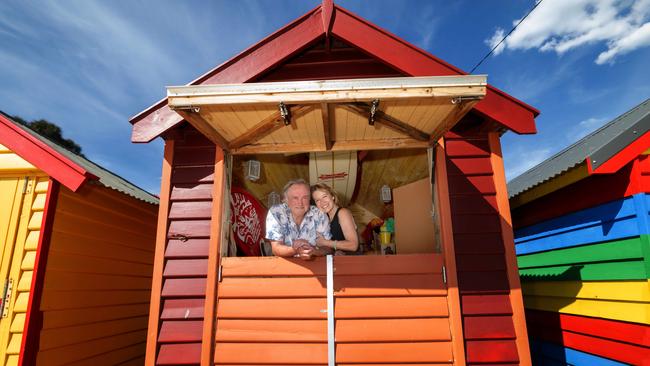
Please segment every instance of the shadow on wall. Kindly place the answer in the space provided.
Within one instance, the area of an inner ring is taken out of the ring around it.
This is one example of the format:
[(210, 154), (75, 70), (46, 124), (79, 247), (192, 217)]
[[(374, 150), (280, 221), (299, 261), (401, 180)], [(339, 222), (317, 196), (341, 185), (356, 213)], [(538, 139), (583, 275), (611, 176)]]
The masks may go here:
[[(524, 302), (526, 309), (526, 320), (531, 348), (531, 357), (533, 365), (567, 365), (568, 361), (565, 354), (560, 348), (546, 347), (543, 342), (549, 343), (565, 347), (563, 339), (560, 311), (567, 306), (575, 302), (577, 295), (582, 287), (582, 280), (581, 271), (584, 266), (580, 265), (572, 265), (561, 273), (552, 275), (521, 275), (522, 287), (526, 287), (535, 283), (540, 283), (558, 281), (567, 281), (563, 287), (561, 297), (556, 294), (546, 294), (542, 297), (524, 295)], [(544, 311), (533, 310), (529, 307), (535, 303), (544, 302)]]

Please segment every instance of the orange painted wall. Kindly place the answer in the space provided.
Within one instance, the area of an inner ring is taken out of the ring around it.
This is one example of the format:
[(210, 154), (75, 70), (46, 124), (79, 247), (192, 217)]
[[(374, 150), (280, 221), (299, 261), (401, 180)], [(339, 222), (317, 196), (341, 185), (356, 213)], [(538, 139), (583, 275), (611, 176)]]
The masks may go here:
[[(439, 253), (389, 256), (334, 256), (334, 310), (337, 365), (363, 364), (368, 365), (384, 364), (451, 365), (454, 359), (448, 307), (447, 290), (441, 271), (443, 259)], [(327, 337), (326, 260), (321, 257), (309, 262), (299, 260), (274, 257), (229, 257), (221, 259), (223, 280), (219, 283), (214, 361), (216, 365), (244, 364), (248, 365), (327, 364)], [(181, 364), (182, 355), (178, 354), (174, 364)]]
[(45, 270), (44, 284), (40, 308), (43, 316), (37, 358), (37, 365), (85, 364), (90, 365), (143, 365), (144, 359), (156, 225), (157, 207), (107, 188), (92, 183), (84, 186), (75, 194), (62, 186), (59, 194)]

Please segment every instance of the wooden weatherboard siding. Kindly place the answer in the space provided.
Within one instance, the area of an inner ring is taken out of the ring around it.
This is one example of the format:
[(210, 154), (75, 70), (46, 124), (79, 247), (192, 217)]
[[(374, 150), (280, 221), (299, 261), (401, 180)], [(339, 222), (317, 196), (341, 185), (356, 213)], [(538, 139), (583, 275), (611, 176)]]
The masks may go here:
[(161, 365), (186, 364), (200, 365), (204, 313), (207, 279), (210, 232), (215, 161), (215, 145), (189, 126), (175, 134), (172, 164), (167, 228), (163, 234), (167, 238), (164, 251), (161, 291), (159, 301), (159, 320), (152, 364)]
[(648, 228), (650, 197), (647, 193), (637, 193), (573, 212), (566, 213), (516, 230), (516, 247), (533, 350), (533, 359), (540, 364), (567, 363), (576, 365), (617, 364), (642, 364), (650, 362), (650, 274), (650, 233)]
[[(491, 159), (492, 151), (487, 132), (463, 131), (464, 125), (460, 125), (445, 136), (450, 197), (459, 285), (464, 328), (467, 364), (479, 364), (528, 363), (527, 350), (521, 350), (518, 341), (517, 329), (523, 326), (515, 321), (515, 312), (524, 312), (512, 297), (506, 258), (506, 250), (501, 223), (502, 218), (497, 200), (497, 188), (495, 182), (495, 168)], [(525, 346), (525, 326), (521, 338)]]
[[(511, 299), (520, 295), (511, 293), (505, 244), (500, 219), (501, 205), (497, 202), (492, 153), (486, 132), (492, 128), (489, 122), (471, 113), (483, 132), (477, 134), (451, 133), (446, 144), (454, 243), (458, 249), (455, 256), (458, 268), (465, 346), (452, 349), (465, 349), (465, 358), (469, 364), (528, 364), (525, 336), (520, 337), (522, 325), (515, 321), (524, 310)], [(160, 316), (151, 319), (147, 365), (200, 364), (202, 352), (202, 331), (210, 327), (203, 324), (206, 292), (212, 183), (214, 168), (214, 146), (185, 126), (181, 131), (174, 131), (167, 137), (175, 143), (169, 212), (159, 228), (168, 242), (162, 244), (166, 256), (160, 259), (160, 278), (153, 281), (160, 281), (160, 294), (153, 293), (151, 310)], [(378, 54), (391, 58), (398, 67), (394, 67), (380, 57), (369, 56), (389, 38), (387, 34), (373, 37), (377, 42), (363, 41), (364, 49), (353, 46), (340, 38), (330, 38), (331, 52), (326, 51), (326, 40), (318, 37), (310, 28), (296, 37), (311, 38), (300, 52), (293, 43), (279, 46), (293, 49), (287, 57), (268, 64), (270, 58), (263, 57), (243, 62), (234, 61), (221, 70), (206, 76), (212, 84), (228, 81), (275, 81), (400, 76), (424, 76), (448, 74), (438, 61), (419, 62), (425, 54), (399, 41), (399, 49), (417, 57), (403, 57), (384, 50)], [(226, 329), (236, 330), (251, 324), (236, 318), (220, 323), (220, 313), (241, 308), (253, 312), (269, 311), (269, 316), (254, 323), (259, 331), (276, 330), (272, 312), (279, 307), (267, 305), (269, 299), (229, 298), (220, 298), (224, 294), (220, 285), (218, 293), (215, 361), (228, 364), (245, 362), (233, 355), (248, 356), (250, 342), (271, 357), (277, 353), (268, 339), (242, 342), (228, 341), (220, 342), (220, 332)], [(300, 326), (309, 337), (291, 359), (274, 358), (277, 365), (313, 357), (322, 363), (323, 342), (313, 334), (319, 333), (322, 318), (307, 318), (300, 322), (301, 312), (316, 309), (324, 294), (313, 294), (303, 299), (282, 298), (283, 306), (293, 306), (300, 300), (293, 327)], [(397, 341), (390, 352), (402, 353), (402, 362), (417, 362), (408, 355), (434, 360), (452, 350), (442, 343), (428, 339), (405, 348)], [(360, 296), (356, 304), (344, 298), (337, 299), (339, 307), (351, 304), (353, 310), (364, 312), (367, 308), (387, 309), (398, 308), (405, 303), (398, 297), (375, 298)], [(340, 345), (341, 365), (371, 362), (361, 360), (355, 350), (362, 349), (377, 357), (376, 361), (400, 363), (397, 359), (379, 359), (381, 350), (369, 342), (360, 348), (352, 341)], [(515, 110), (510, 106), (491, 110), (505, 119), (532, 122), (533, 111)], [(363, 38), (350, 25), (353, 18), (350, 14), (341, 12), (336, 19), (344, 34), (355, 39)], [(414, 303), (406, 303), (407, 314), (419, 314), (422, 308), (419, 297)], [(134, 139), (151, 139), (145, 130), (134, 128)], [(314, 291), (313, 274), (311, 280), (300, 277), (306, 291)], [(365, 22), (361, 30), (375, 32)], [(527, 131), (533, 132), (532, 123), (525, 122)], [(503, 98), (502, 94), (492, 94), (493, 101)], [(308, 23), (320, 27), (321, 18)], [(437, 348), (422, 347), (433, 342)], [(280, 38), (268, 39), (274, 43)], [(424, 337), (434, 337), (426, 332)], [(433, 317), (425, 310), (426, 317)], [(228, 326), (220, 331), (219, 326)]]
[[(49, 182), (47, 177), (21, 176), (0, 178), (0, 182), (2, 189), (2, 210), (0, 224), (3, 244), (0, 269), (4, 287), (11, 280), (12, 291), (5, 313), (0, 322), (0, 355), (3, 365), (18, 365), (19, 355), (23, 347), (23, 336), (30, 295), (33, 291), (32, 286), (32, 279), (43, 219), (43, 213), (47, 197)], [(18, 156), (14, 156), (13, 163), (22, 160)], [(7, 186), (12, 185), (13, 189)]]
[(86, 184), (74, 193), (64, 187), (60, 188), (47, 256), (40, 306), (42, 318), (42, 328), (38, 337), (38, 352), (36, 356), (36, 365), (59, 365), (80, 362), (86, 364), (103, 364), (142, 365), (144, 354), (152, 270), (156, 207), (97, 184)]
[[(453, 359), (447, 292), (442, 276), (442, 256), (434, 254), (419, 255), (334, 257), (334, 274), (336, 361), (338, 365), (357, 364), (451, 364)], [(218, 289), (216, 343), (214, 359), (216, 365), (247, 364), (263, 365), (282, 364), (327, 364), (327, 327), (326, 276), (325, 257), (309, 262), (290, 259), (268, 258), (223, 258), (223, 279)]]

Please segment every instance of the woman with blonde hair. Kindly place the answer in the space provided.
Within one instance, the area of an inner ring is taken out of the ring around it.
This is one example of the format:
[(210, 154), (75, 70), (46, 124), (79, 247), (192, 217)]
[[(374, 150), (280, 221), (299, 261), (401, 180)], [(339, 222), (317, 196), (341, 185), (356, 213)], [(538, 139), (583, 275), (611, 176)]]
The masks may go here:
[(330, 231), (332, 236), (331, 241), (319, 236), (316, 241), (317, 246), (330, 248), (334, 250), (336, 254), (354, 253), (358, 250), (359, 244), (356, 225), (350, 209), (340, 207), (338, 198), (334, 190), (327, 185), (322, 183), (317, 183), (311, 187), (311, 191), (312, 197), (316, 205), (320, 210), (328, 215), (330, 222)]

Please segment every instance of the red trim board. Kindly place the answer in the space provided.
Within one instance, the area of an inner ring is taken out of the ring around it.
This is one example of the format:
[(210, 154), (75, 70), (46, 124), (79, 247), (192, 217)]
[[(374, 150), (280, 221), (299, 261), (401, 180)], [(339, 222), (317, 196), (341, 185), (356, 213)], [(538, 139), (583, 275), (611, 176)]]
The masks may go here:
[(75, 191), (89, 178), (94, 178), (93, 175), (37, 138), (25, 131), (13, 121), (0, 114), (0, 143), (8, 148), (30, 163), (46, 173), (69, 189)]

